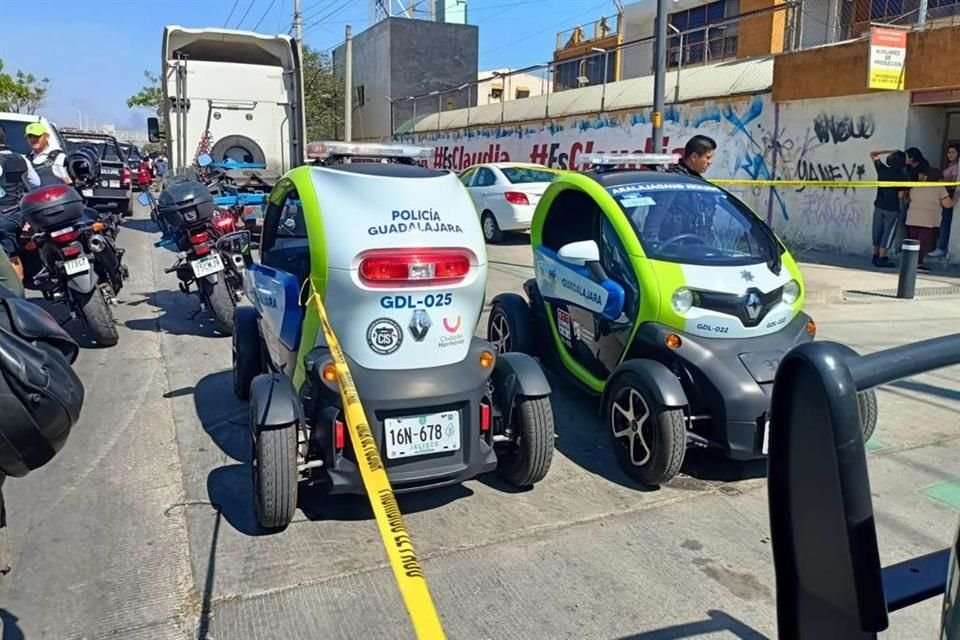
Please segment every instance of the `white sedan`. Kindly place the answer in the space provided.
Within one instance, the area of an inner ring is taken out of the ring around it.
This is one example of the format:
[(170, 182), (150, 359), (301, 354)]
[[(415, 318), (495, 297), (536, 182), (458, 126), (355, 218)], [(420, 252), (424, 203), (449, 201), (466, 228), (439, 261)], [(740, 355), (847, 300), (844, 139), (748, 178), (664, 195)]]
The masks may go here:
[(522, 231), (529, 230), (533, 213), (540, 198), (549, 184), (560, 172), (538, 164), (502, 163), (489, 163), (472, 166), (460, 173), (460, 178), (470, 194), (480, 215), (484, 236), (487, 242), (495, 243), (501, 241), (504, 231)]

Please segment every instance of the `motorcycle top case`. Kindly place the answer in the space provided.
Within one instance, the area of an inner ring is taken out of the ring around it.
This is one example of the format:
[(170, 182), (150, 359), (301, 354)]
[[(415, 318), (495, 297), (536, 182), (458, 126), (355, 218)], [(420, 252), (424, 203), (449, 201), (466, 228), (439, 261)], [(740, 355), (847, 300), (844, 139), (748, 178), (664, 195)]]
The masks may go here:
[(41, 188), (27, 194), (20, 199), (20, 210), (25, 220), (35, 229), (42, 231), (75, 222), (83, 217), (85, 213), (85, 204), (80, 194), (73, 187), (65, 185), (53, 185)]
[(181, 227), (213, 219), (215, 211), (212, 194), (203, 183), (193, 180), (188, 180), (171, 185), (162, 191), (157, 201), (159, 213), (167, 225), (175, 227)]

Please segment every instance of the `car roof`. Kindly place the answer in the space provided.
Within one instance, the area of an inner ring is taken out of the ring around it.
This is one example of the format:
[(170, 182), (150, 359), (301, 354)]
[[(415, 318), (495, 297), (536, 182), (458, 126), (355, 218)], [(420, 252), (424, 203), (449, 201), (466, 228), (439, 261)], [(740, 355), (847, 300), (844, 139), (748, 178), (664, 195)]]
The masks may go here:
[(616, 170), (612, 171), (594, 171), (585, 173), (605, 187), (609, 187), (629, 184), (644, 183), (708, 184), (701, 178), (686, 174), (647, 170)]
[(495, 162), (491, 163), (481, 163), (468, 167), (462, 171), (483, 167), (508, 168), (513, 167), (521, 167), (543, 169), (554, 171), (559, 171), (546, 166), (536, 163), (514, 162)]
[(44, 122), (49, 124), (49, 121), (45, 117), (34, 114), (27, 114), (12, 112), (0, 112), (0, 119), (9, 121), (28, 122), (38, 122), (36, 121)]

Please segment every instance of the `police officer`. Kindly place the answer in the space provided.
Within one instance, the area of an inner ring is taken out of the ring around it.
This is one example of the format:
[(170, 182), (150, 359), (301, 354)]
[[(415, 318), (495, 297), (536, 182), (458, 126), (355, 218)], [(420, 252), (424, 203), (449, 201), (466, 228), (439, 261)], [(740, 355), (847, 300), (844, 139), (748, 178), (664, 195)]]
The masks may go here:
[(668, 170), (670, 172), (694, 176), (702, 179), (704, 175), (711, 165), (717, 145), (715, 140), (707, 136), (698, 134), (692, 137), (685, 145), (683, 157), (678, 164)]
[(32, 150), (29, 157), (40, 178), (43, 185), (50, 185), (64, 183), (73, 184), (65, 165), (66, 155), (62, 149), (52, 143), (50, 139), (50, 131), (44, 123), (38, 121), (28, 124), (25, 130), (26, 139)]
[[(0, 211), (16, 208), (23, 194), (29, 190), (40, 186), (41, 180), (31, 163), (23, 156), (14, 152), (8, 147), (5, 132), (0, 127)], [(5, 214), (0, 220), (0, 261), (0, 283), (18, 295), (23, 296), (23, 288), (22, 284), (23, 270), (16, 253), (18, 245), (17, 241), (21, 219), (17, 212)]]

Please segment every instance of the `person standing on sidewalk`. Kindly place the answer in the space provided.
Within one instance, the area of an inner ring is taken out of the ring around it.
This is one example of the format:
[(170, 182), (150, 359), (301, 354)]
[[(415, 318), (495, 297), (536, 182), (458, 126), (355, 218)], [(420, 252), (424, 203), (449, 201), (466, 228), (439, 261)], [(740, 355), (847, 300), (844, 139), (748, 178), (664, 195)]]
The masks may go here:
[[(905, 222), (907, 236), (911, 239), (917, 240), (920, 244), (919, 248), (918, 269), (929, 272), (929, 268), (924, 264), (924, 260), (935, 246), (942, 210), (948, 207), (952, 209), (955, 203), (945, 187), (923, 187), (919, 186), (911, 189), (908, 202)], [(940, 171), (936, 168), (927, 167), (922, 165), (918, 169), (918, 183), (929, 182), (937, 182), (941, 177)]]
[[(901, 189), (894, 187), (878, 187), (874, 203), (872, 230), (873, 254), (872, 265), (880, 267), (894, 267), (894, 263), (887, 257), (887, 247), (896, 230), (896, 226), (901, 210)], [(870, 158), (876, 170), (879, 182), (896, 182), (904, 180), (905, 153), (898, 150), (881, 150), (870, 152)], [(879, 158), (886, 154), (886, 163)]]
[[(937, 247), (929, 253), (929, 257), (936, 258), (946, 257), (948, 252), (950, 236), (954, 212), (954, 206), (942, 208)], [(958, 182), (958, 160), (960, 160), (960, 143), (950, 143), (947, 148), (947, 159), (948, 165), (943, 172), (943, 182)], [(956, 187), (947, 187), (947, 191), (951, 198), (955, 197)]]

